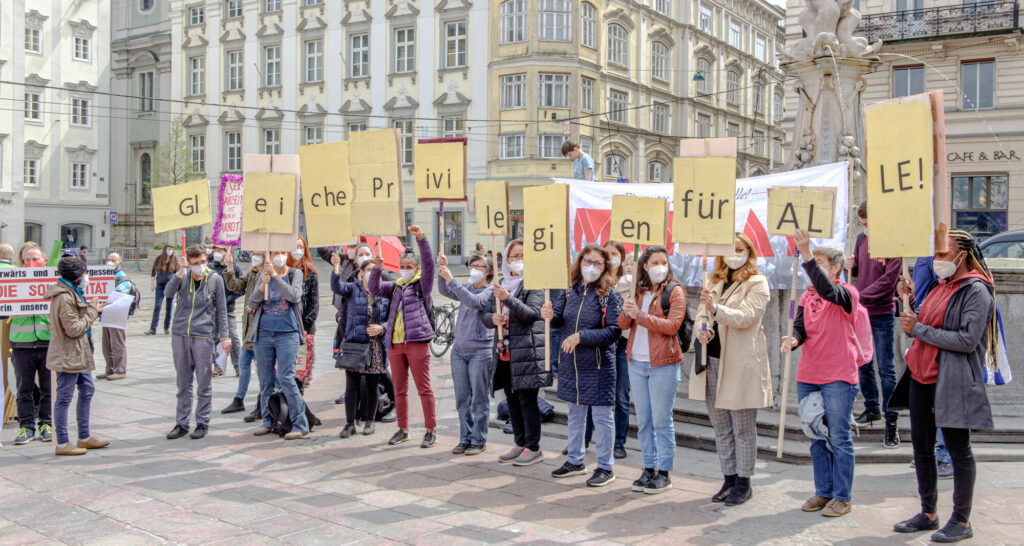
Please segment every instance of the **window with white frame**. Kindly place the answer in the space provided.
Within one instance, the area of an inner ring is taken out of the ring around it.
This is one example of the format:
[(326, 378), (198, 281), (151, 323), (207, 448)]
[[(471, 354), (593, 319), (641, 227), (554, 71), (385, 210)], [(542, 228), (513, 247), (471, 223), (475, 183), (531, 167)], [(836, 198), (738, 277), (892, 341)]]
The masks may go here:
[(243, 65), (244, 63), (243, 52), (240, 50), (227, 52), (227, 76), (226, 89), (229, 91), (238, 91), (243, 89), (244, 85)]
[(773, 110), (774, 108), (774, 116), (773, 121), (777, 123), (781, 122), (784, 116), (784, 95), (780, 92), (776, 92), (774, 95)]
[(782, 161), (782, 144), (780, 139), (772, 139), (772, 156), (773, 160), (777, 162)]
[(659, 183), (666, 182), (665, 178), (666, 172), (666, 164), (659, 160), (653, 160), (648, 163), (647, 181), (650, 183)]
[(360, 34), (352, 35), (350, 39), (350, 77), (355, 78), (369, 77), (369, 34)]
[(466, 22), (462, 21), (445, 23), (445, 68), (460, 68), (466, 66), (467, 36)]
[(38, 187), (39, 181), (39, 161), (36, 159), (25, 159), (23, 163), (23, 185), (26, 187)]
[(442, 118), (442, 132), (441, 136), (445, 138), (451, 138), (462, 137), (465, 133), (465, 124), (463, 116), (450, 116)]
[(756, 34), (754, 44), (754, 54), (756, 58), (762, 61), (767, 62), (767, 54), (766, 39), (762, 36)]
[(608, 90), (607, 107), (607, 114), (609, 121), (621, 123), (629, 123), (629, 96), (628, 92), (612, 89)]
[(400, 138), (402, 163), (406, 165), (412, 164), (414, 160), (414, 131), (413, 120), (394, 120), (394, 127), (400, 129)]
[(963, 95), (962, 104), (963, 109), (973, 109), (992, 108), (994, 104), (994, 61), (961, 62), (961, 71)]
[(569, 42), (571, 38), (571, 8), (569, 0), (540, 0), (540, 7), (539, 40), (544, 41)]
[(652, 131), (660, 133), (668, 133), (670, 125), (670, 109), (668, 105), (664, 103), (654, 103), (651, 107), (651, 127)]
[(696, 79), (695, 83), (696, 89), (698, 93), (709, 94), (713, 92), (712, 78), (714, 77), (711, 71), (711, 62), (707, 59), (702, 57), (697, 59), (696, 64), (697, 73), (703, 77)]
[(539, 106), (542, 108), (569, 108), (569, 74), (548, 74), (542, 73), (538, 75), (540, 86), (540, 101)]
[(71, 165), (71, 180), (70, 185), (71, 189), (75, 189), (79, 190), (88, 189), (88, 174), (89, 166), (87, 163), (73, 162)]
[(763, 81), (757, 81), (754, 86), (754, 110), (756, 114), (764, 114), (766, 110), (766, 83)]
[(189, 92), (190, 96), (205, 95), (205, 57), (198, 56), (189, 58)]
[(396, 29), (394, 33), (394, 72), (399, 73), (412, 72), (415, 68), (415, 28), (404, 28), (402, 29)]
[(323, 130), (322, 125), (318, 124), (313, 125), (305, 125), (303, 128), (303, 144), (305, 145), (318, 144), (323, 142)]
[(542, 158), (561, 158), (561, 148), (564, 138), (562, 134), (540, 134), (539, 139), (538, 155)]
[(500, 159), (515, 159), (524, 157), (524, 135), (519, 134), (513, 135), (501, 135), (499, 138), (499, 155)]
[(652, 76), (661, 80), (668, 81), (668, 76), (670, 61), (669, 49), (663, 42), (652, 42), (651, 51), (652, 52), (651, 67)]
[(741, 100), (740, 81), (740, 74), (733, 70), (728, 70), (726, 80), (727, 85), (726, 92), (726, 97), (727, 103), (734, 105), (739, 105)]
[(86, 127), (90, 125), (90, 100), (79, 98), (72, 98), (71, 119), (71, 125)]
[(726, 136), (730, 138), (739, 138), (740, 134), (740, 127), (738, 123), (732, 122), (727, 122), (726, 127)]
[(24, 92), (24, 119), (32, 121), (42, 121), (41, 102), (41, 94), (33, 92)]
[(275, 129), (263, 129), (263, 153), (266, 154), (273, 155), (280, 154), (280, 129), (273, 128)]
[(735, 48), (742, 50), (743, 46), (742, 41), (742, 27), (740, 23), (736, 21), (730, 20), (729, 23), (729, 45)]
[(226, 0), (226, 8), (225, 13), (227, 19), (238, 18), (242, 17), (243, 13), (243, 0)]
[(276, 87), (281, 86), (281, 45), (273, 45), (264, 47), (264, 87)]
[(525, 86), (526, 74), (514, 74), (509, 75), (501, 76), (499, 80), (500, 84), (500, 106), (503, 110), (525, 108)]
[(617, 23), (612, 23), (608, 25), (608, 37), (607, 41), (608, 45), (608, 61), (612, 62), (625, 66), (629, 66), (629, 33), (623, 26)]
[(609, 178), (627, 178), (628, 169), (627, 171), (626, 159), (623, 156), (613, 153), (605, 155), (605, 176)]
[(764, 132), (756, 129), (753, 133), (753, 140), (752, 144), (753, 152), (756, 155), (763, 156), (765, 152), (764, 144), (765, 134)]
[(201, 25), (205, 23), (205, 10), (203, 6), (199, 6), (189, 8), (189, 26)]
[(226, 171), (241, 171), (242, 167), (242, 133), (238, 131), (230, 131), (225, 133), (226, 150)]
[(91, 57), (91, 39), (86, 37), (76, 37), (74, 39), (74, 47), (73, 56), (74, 60), (85, 61), (90, 61)]
[(155, 73), (151, 70), (138, 74), (139, 112), (153, 112), (155, 109)]
[(580, 137), (579, 142), (579, 146), (581, 151), (589, 155), (593, 155), (593, 137)]
[(307, 7), (310, 6), (321, 5), (323, 2), (323, 0), (304, 0), (304, 4), (303, 5)]
[(193, 172), (198, 173), (204, 173), (206, 169), (205, 166), (205, 135), (197, 134), (189, 135), (189, 148), (191, 164)]
[(710, 115), (706, 114), (698, 114), (696, 117), (696, 137), (701, 138), (710, 138), (712, 135), (712, 119)]
[(281, 11), (281, 0), (265, 0), (264, 7), (264, 12), (274, 12)]
[(581, 80), (581, 110), (588, 112), (593, 112), (594, 108), (594, 100), (595, 80), (590, 78), (582, 77)]
[(593, 5), (584, 1), (581, 5), (581, 45), (592, 48), (597, 48), (596, 37), (596, 32), (597, 22), (596, 11)]
[(323, 43), (321, 39), (307, 40), (304, 45), (305, 55), (304, 83), (323, 82)]
[(713, 25), (714, 27), (714, 16), (712, 8), (706, 5), (702, 4), (699, 7), (698, 20), (699, 28), (706, 33), (710, 34), (714, 34)]
[(924, 91), (924, 66), (911, 66), (907, 67), (899, 67), (893, 69), (893, 97), (900, 97), (923, 93)]
[(669, 15), (671, 7), (671, 0), (654, 0), (654, 9), (658, 12), (664, 15)]
[(501, 4), (501, 43), (505, 44), (516, 43), (525, 41), (526, 0), (507, 0)]

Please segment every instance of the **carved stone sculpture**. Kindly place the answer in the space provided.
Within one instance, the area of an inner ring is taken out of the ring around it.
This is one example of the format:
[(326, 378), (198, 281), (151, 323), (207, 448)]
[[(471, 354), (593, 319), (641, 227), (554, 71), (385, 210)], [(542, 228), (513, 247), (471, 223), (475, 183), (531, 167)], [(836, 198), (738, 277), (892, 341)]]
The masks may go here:
[(806, 35), (785, 51), (783, 60), (787, 62), (810, 60), (819, 56), (832, 55), (839, 57), (863, 59), (868, 58), (877, 58), (875, 54), (881, 46), (881, 41), (871, 44), (865, 38), (853, 36), (861, 17), (859, 12), (852, 7), (853, 0), (805, 0), (806, 8), (798, 17), (798, 23)]

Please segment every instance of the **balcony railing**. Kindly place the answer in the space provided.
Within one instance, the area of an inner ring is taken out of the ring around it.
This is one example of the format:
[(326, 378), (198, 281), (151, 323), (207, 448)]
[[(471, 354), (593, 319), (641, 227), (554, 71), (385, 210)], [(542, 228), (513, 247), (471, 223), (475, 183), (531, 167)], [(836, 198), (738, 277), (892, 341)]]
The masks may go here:
[(868, 15), (863, 16), (858, 26), (856, 34), (863, 36), (870, 42), (881, 40), (888, 42), (917, 39), (979, 34), (989, 34), (1009, 31), (1018, 28), (1018, 5), (1015, 0), (980, 2), (974, 4), (932, 8)]

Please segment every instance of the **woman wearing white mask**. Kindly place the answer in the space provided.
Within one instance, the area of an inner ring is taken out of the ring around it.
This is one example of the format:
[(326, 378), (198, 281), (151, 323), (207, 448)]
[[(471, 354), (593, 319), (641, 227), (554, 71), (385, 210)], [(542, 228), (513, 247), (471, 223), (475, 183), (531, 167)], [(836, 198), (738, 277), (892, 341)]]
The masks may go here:
[[(713, 285), (702, 289), (700, 315), (714, 325), (698, 335), (700, 343), (689, 383), (689, 397), (694, 400), (705, 400), (716, 437), (716, 447), (725, 479), (722, 488), (711, 500), (730, 506), (744, 503), (751, 497), (750, 478), (753, 472), (757, 449), (756, 432), (756, 409), (773, 406), (773, 394), (766, 339), (762, 323), (765, 310), (770, 298), (767, 280), (758, 269), (753, 245), (746, 235), (737, 232), (734, 244), (734, 255), (717, 258), (711, 278)], [(707, 370), (699, 370), (700, 352), (705, 346), (707, 350)]]
[(296, 380), (301, 393), (311, 381), (315, 359), (314, 347), (316, 328), (316, 322), (319, 312), (319, 289), (318, 274), (312, 260), (305, 238), (299, 235), (296, 242), (296, 250), (292, 251), (288, 258), (288, 266), (303, 273), (301, 309), (303, 328), (305, 335), (303, 342), (305, 346), (305, 354), (298, 357), (298, 363), (305, 361), (305, 366), (296, 366)]
[(481, 317), (493, 307), (493, 294), (489, 283), (493, 277), (493, 273), (483, 254), (475, 253), (468, 260), (469, 282), (463, 283), (456, 281), (448, 268), (447, 257), (441, 256), (437, 261), (439, 266), (438, 275), (442, 280), (438, 285), (439, 291), (443, 296), (457, 300), (461, 303), (455, 325), (454, 340), (450, 361), (460, 427), (459, 443), (451, 450), (453, 454), (477, 455), (486, 450), (487, 431), (489, 424), (489, 398), (491, 385), (492, 355), (491, 351), (493, 332), (484, 326)]
[[(254, 346), (248, 340), (255, 324), (252, 311), (242, 313), (242, 340), (245, 340), (241, 349), (239, 359), (239, 372), (237, 390), (231, 404), (221, 411), (222, 415), (245, 410), (244, 401), (251, 378), (252, 364), (255, 358)], [(233, 263), (233, 256), (228, 252), (224, 257), (224, 278), (226, 290), (230, 292), (242, 292), (246, 302), (250, 299), (259, 284), (261, 274), (264, 268), (265, 254), (261, 252), (253, 252), (251, 256), (251, 267), (244, 276), (237, 276), (235, 272), (239, 269)], [(260, 406), (258, 400), (254, 410), (244, 418), (244, 422), (252, 422), (261, 417)]]

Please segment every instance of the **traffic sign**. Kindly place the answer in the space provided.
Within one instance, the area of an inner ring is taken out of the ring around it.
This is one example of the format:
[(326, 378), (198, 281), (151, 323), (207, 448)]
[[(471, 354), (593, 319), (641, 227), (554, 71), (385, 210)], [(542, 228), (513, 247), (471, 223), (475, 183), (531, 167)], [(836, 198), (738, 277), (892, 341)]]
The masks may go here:
[(109, 214), (109, 220), (110, 224), (117, 224), (118, 222), (118, 212), (114, 211), (110, 211)]

